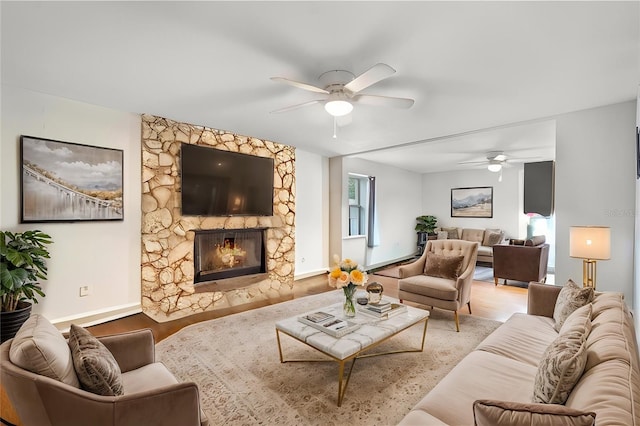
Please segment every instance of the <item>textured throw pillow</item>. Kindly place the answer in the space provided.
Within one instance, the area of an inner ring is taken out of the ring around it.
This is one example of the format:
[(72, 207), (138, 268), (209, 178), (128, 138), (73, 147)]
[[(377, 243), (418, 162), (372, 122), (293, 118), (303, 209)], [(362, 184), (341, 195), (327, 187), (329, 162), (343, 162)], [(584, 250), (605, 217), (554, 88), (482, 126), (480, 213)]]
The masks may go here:
[(482, 245), (485, 246), (491, 247), (501, 242), (503, 238), (503, 233), (499, 231), (494, 231), (486, 230), (484, 234)]
[(559, 404), (564, 404), (575, 385), (582, 375), (587, 360), (586, 339), (584, 335), (580, 339), (570, 334), (564, 334), (557, 337), (545, 351), (540, 361), (535, 379), (532, 402), (536, 403)]
[(448, 239), (448, 232), (444, 231), (438, 231), (437, 234), (437, 239), (439, 240), (443, 240)]
[(446, 239), (459, 239), (458, 229), (454, 227), (455, 228), (442, 228), (442, 232), (443, 231), (447, 232), (448, 238)]
[(554, 309), (553, 318), (555, 322), (555, 330), (559, 332), (566, 318), (575, 310), (587, 304), (592, 302), (594, 294), (593, 289), (589, 287), (585, 288), (579, 287), (576, 283), (571, 280), (570, 279), (561, 290), (558, 295)]
[(65, 339), (58, 329), (44, 317), (38, 314), (34, 314), (29, 317), (16, 334), (10, 348), (9, 357), (12, 363), (24, 369), (62, 382), (78, 388), (81, 386), (75, 372), (70, 349)]
[(507, 401), (483, 400), (478, 400), (473, 403), (474, 423), (477, 426), (505, 426), (528, 425), (553, 425), (578, 426), (591, 426), (595, 424), (596, 413), (583, 411), (569, 408), (562, 405), (548, 404), (532, 404)]
[(76, 373), (83, 389), (96, 394), (106, 396), (115, 396), (123, 394), (123, 387), (121, 377), (121, 371), (117, 362), (109, 350), (96, 338), (83, 328), (72, 324), (69, 335), (69, 345), (71, 348)]
[(430, 252), (427, 253), (424, 272), (426, 275), (449, 279), (457, 279), (461, 272), (464, 256), (446, 256), (440, 255)]

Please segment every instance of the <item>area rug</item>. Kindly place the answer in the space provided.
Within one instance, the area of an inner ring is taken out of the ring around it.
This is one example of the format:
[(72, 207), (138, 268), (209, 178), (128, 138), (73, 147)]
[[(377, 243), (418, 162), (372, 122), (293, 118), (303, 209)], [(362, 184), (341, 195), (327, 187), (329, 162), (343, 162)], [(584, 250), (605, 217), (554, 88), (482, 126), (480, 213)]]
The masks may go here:
[[(451, 369), (483, 339), (502, 323), (465, 314), (460, 316), (460, 332), (456, 334), (452, 312), (434, 310), (429, 321), (424, 352), (399, 354), (357, 360), (341, 407), (337, 407), (337, 363), (280, 363), (274, 324), (278, 320), (341, 301), (343, 296), (339, 290), (326, 293), (301, 298), (188, 326), (156, 345), (156, 358), (164, 363), (180, 381), (192, 381), (198, 384), (202, 407), (211, 424), (256, 425), (389, 425), (398, 423), (422, 397), (440, 381)], [(420, 346), (422, 326), (414, 326), (377, 347), (381, 351)], [(320, 353), (283, 334), (281, 340), (285, 358), (320, 358)]]
[(477, 281), (494, 282), (493, 271), (492, 267), (485, 266), (481, 265), (477, 265), (474, 271), (474, 275), (473, 279)]

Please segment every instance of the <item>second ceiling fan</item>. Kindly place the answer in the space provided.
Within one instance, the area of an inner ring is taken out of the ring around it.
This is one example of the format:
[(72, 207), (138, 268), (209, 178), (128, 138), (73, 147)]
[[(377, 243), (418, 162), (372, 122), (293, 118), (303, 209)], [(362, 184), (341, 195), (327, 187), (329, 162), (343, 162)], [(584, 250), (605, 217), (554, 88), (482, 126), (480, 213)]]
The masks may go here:
[(335, 118), (349, 114), (353, 108), (353, 104), (364, 104), (378, 106), (384, 106), (400, 108), (410, 108), (414, 103), (414, 99), (364, 94), (360, 92), (376, 83), (393, 75), (396, 71), (388, 65), (383, 63), (378, 63), (357, 77), (349, 71), (339, 70), (328, 71), (319, 76), (321, 87), (280, 77), (272, 77), (271, 80), (284, 83), (305, 90), (325, 95), (320, 98), (275, 110), (271, 113), (281, 113), (323, 102), (325, 110)]

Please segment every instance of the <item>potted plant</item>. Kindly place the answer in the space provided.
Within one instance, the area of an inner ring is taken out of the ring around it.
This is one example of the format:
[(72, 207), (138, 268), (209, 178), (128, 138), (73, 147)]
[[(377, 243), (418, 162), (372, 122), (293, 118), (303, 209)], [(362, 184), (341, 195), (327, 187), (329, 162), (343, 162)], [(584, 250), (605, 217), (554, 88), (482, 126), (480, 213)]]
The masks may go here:
[(1, 304), (0, 317), (0, 329), (2, 342), (14, 336), (17, 331), (30, 315), (33, 303), (38, 303), (36, 296), (45, 296), (39, 283), (38, 279), (46, 279), (47, 269), (45, 260), (51, 257), (46, 245), (53, 243), (50, 236), (38, 230), (27, 231), (15, 233), (7, 231), (0, 231), (0, 300)]
[(416, 218), (417, 222), (415, 229), (418, 232), (423, 232), (429, 235), (433, 235), (436, 227), (437, 221), (436, 217), (431, 215), (424, 215)]

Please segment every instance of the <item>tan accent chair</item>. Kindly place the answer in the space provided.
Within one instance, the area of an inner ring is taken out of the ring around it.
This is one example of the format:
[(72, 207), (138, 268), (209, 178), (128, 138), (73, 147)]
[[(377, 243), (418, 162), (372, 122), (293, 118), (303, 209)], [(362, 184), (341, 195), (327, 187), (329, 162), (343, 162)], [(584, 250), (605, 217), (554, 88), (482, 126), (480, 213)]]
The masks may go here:
[(154, 339), (151, 330), (146, 329), (98, 338), (110, 351), (121, 368), (124, 387), (124, 396), (100, 396), (49, 377), (33, 373), (14, 364), (10, 359), (10, 348), (14, 338), (0, 344), (0, 377), (4, 388), (23, 425), (53, 426), (62, 425), (66, 426), (85, 425), (98, 426), (181, 425), (204, 426), (209, 422), (200, 409), (198, 389), (194, 382), (179, 383), (163, 364), (155, 361)]
[[(459, 333), (459, 325), (458, 310), (466, 304), (471, 314), (470, 298), (471, 288), (478, 252), (478, 243), (460, 240), (433, 240), (428, 242), (424, 252), (420, 258), (414, 262), (399, 268), (399, 299), (413, 302), (433, 307), (454, 311), (456, 329)], [(427, 253), (431, 253), (447, 256), (464, 256), (460, 277), (455, 280), (424, 275)]]

